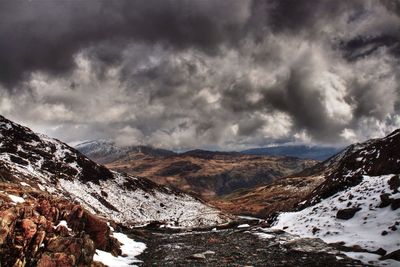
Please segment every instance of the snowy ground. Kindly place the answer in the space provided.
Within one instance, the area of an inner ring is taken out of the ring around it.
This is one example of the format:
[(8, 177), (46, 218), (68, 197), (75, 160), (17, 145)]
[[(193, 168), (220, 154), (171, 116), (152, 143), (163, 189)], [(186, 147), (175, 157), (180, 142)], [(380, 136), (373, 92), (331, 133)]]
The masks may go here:
[[(318, 237), (329, 243), (343, 241), (348, 246), (358, 245), (362, 248), (372, 251), (381, 248), (385, 249), (388, 253), (400, 249), (400, 230), (391, 230), (395, 223), (400, 221), (400, 209), (392, 210), (390, 206), (383, 208), (378, 207), (381, 202), (380, 195), (384, 193), (392, 193), (387, 182), (394, 175), (386, 175), (384, 176), (364, 176), (363, 180), (359, 185), (352, 187), (324, 200), (317, 204), (297, 212), (282, 213), (278, 218), (276, 223), (272, 228), (283, 229), (290, 233), (305, 237)], [(356, 213), (353, 218), (346, 220), (337, 219), (336, 214), (339, 209), (344, 209), (350, 207), (358, 207), (362, 209)], [(370, 260), (376, 256), (372, 255), (365, 255), (358, 253), (348, 253), (358, 259), (362, 258)], [(400, 198), (400, 193), (391, 194), (391, 198)], [(384, 261), (388, 264), (392, 264), (395, 261)], [(380, 265), (385, 264), (380, 261)], [(399, 262), (395, 262), (397, 267)], [(386, 234), (382, 234), (386, 230)]]
[[(118, 222), (131, 225), (145, 225), (153, 221), (157, 221), (168, 226), (185, 227), (197, 227), (215, 225), (225, 223), (230, 220), (219, 211), (186, 194), (174, 194), (172, 191), (168, 193), (156, 190), (146, 191), (139, 187), (133, 191), (123, 186), (127, 181), (125, 176), (114, 172), (114, 180), (100, 181), (100, 184), (88, 183), (83, 183), (78, 180), (71, 181), (60, 179), (60, 186), (62, 190), (68, 192), (83, 205), (90, 210), (95, 213), (103, 214)], [(106, 206), (96, 196), (101, 196), (103, 191), (102, 198), (116, 208), (116, 210)]]
[(131, 239), (124, 234), (120, 233), (113, 233), (113, 235), (117, 240), (123, 244), (121, 247), (122, 252), (122, 256), (115, 257), (110, 253), (101, 250), (97, 250), (94, 256), (94, 260), (102, 263), (110, 267), (122, 267), (135, 266), (134, 263), (142, 262), (135, 257), (139, 255), (147, 248), (145, 244), (141, 242), (137, 242)]

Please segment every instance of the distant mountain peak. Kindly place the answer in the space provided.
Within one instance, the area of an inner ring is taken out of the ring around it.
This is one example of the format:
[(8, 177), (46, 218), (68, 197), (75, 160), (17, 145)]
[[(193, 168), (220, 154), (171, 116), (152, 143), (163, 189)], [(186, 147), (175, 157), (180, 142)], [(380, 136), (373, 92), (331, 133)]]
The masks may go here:
[(141, 145), (137, 146), (118, 146), (113, 140), (107, 139), (101, 139), (97, 140), (86, 141), (75, 146), (75, 148), (88, 157), (97, 162), (102, 164), (106, 164), (123, 158), (133, 153), (139, 153), (156, 156), (168, 156), (175, 155), (175, 153), (171, 151), (163, 149), (155, 148), (148, 146)]

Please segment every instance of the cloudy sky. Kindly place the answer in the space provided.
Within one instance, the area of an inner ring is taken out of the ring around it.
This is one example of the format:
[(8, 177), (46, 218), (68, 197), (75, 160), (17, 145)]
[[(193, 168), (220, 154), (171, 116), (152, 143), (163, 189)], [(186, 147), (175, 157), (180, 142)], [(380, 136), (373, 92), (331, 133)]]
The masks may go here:
[(233, 1), (183, 0), (110, 1), (106, 0), (64, 1), (42, 0), (0, 0), (0, 114), (41, 132), (68, 142), (106, 138), (114, 139), (120, 145), (150, 144), (154, 146), (180, 150), (194, 148), (217, 149), (239, 149), (281, 143), (304, 143), (330, 145), (341, 145), (383, 135), (400, 126), (400, 0), (375, 1), (361, 0), (334, 1), (282, 0), (258, 1), (242, 0)]

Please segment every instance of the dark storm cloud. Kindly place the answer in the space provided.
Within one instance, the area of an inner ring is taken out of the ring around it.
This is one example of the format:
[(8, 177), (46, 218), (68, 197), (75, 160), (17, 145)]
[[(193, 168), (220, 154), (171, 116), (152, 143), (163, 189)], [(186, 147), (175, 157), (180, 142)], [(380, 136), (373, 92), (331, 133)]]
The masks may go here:
[(0, 1), (0, 112), (67, 141), (105, 137), (114, 139), (121, 144), (148, 144), (178, 149), (197, 147), (235, 149), (272, 143), (292, 142), (347, 143), (383, 134), (400, 125), (399, 77), (400, 25), (399, 2), (390, 0), (376, 1), (353, 0), (349, 1), (309, 0), (229, 1), (184, 0), (116, 1), (97, 0), (75, 1), (18, 1)]
[[(15, 0), (15, 1), (0, 1), (0, 63), (2, 67), (0, 74), (0, 80), (7, 85), (11, 86), (22, 79), (32, 71), (42, 70), (56, 74), (68, 71), (75, 67), (73, 55), (85, 47), (96, 44), (100, 46), (92, 51), (102, 60), (110, 64), (118, 60), (118, 55), (113, 48), (122, 49), (126, 41), (163, 42), (178, 48), (194, 46), (209, 52), (213, 52), (218, 44), (226, 41), (232, 43), (239, 39), (239, 31), (247, 14), (243, 14), (247, 1), (192, 1), (188, 0), (174, 1), (167, 0), (163, 1), (118, 1), (96, 0), (79, 1)], [(111, 47), (102, 42), (113, 42)]]

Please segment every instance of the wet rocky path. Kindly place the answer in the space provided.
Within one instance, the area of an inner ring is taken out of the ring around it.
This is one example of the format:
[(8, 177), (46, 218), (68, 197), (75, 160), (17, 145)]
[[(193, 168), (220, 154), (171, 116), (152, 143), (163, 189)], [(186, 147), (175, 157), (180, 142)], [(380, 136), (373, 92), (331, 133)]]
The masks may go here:
[(359, 261), (351, 259), (319, 239), (297, 238), (282, 231), (276, 231), (258, 226), (253, 226), (242, 228), (232, 228), (219, 230), (184, 232), (158, 231), (142, 230), (140, 234), (147, 247), (144, 253), (137, 258), (143, 261), (139, 266), (273, 266), (322, 266), (326, 267), (333, 266), (367, 266)]

